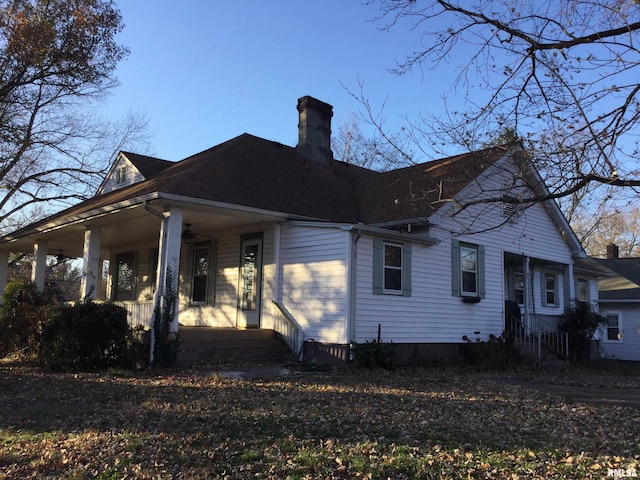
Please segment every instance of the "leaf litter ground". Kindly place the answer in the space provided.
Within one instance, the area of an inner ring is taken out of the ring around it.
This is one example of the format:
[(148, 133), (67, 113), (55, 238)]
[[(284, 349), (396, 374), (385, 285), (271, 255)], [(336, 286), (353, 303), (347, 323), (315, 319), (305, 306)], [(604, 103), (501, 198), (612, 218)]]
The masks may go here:
[(640, 410), (622, 406), (593, 405), (565, 399), (503, 378), (569, 383), (580, 377), (580, 385), (639, 388), (639, 371), (618, 373), (584, 370), (550, 374), (526, 372), (483, 372), (459, 369), (401, 369), (390, 371), (346, 368), (310, 373), (292, 371), (291, 375), (240, 379), (230, 378), (213, 371), (163, 371), (56, 374), (6, 362), (0, 364), (0, 478), (13, 479), (35, 478), (164, 479), (218, 478), (311, 479), (366, 478), (384, 479), (517, 478), (611, 478), (612, 473), (630, 475), (640, 471)]

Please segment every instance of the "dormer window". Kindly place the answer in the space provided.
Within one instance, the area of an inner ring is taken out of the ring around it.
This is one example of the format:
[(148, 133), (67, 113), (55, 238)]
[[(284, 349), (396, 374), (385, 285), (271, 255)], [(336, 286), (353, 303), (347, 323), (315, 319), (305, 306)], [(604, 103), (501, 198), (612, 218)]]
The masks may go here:
[(120, 185), (126, 182), (126, 166), (118, 166), (116, 170), (116, 184)]

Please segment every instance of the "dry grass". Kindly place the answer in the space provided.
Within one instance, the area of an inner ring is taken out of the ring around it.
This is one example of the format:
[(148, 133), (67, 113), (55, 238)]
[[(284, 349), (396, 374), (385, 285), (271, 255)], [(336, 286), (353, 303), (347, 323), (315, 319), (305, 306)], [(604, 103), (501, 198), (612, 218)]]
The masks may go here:
[[(525, 387), (496, 381), (504, 374), (447, 369), (413, 369), (390, 371), (344, 369), (312, 373), (294, 372), (284, 377), (233, 380), (214, 372), (148, 371), (139, 373), (65, 374), (43, 373), (36, 368), (6, 363), (0, 365), (0, 478), (90, 478), (113, 479), (138, 478), (270, 478), (274, 479), (351, 478), (407, 479), (422, 478), (606, 478), (611, 469), (622, 469), (629, 475), (640, 470), (640, 411), (631, 408), (594, 406), (566, 401)], [(638, 387), (638, 375), (580, 370), (584, 384), (622, 383)], [(577, 378), (575, 372), (565, 378)]]

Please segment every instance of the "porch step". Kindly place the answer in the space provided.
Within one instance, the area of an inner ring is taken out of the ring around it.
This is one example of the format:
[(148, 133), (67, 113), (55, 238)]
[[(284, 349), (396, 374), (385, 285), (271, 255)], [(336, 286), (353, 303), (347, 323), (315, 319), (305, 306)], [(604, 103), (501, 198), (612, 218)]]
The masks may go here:
[(542, 358), (538, 358), (537, 350), (537, 346), (528, 342), (524, 342), (518, 339), (514, 342), (514, 346), (517, 350), (521, 359), (524, 363), (552, 369), (566, 367), (567, 361), (565, 357), (547, 344), (543, 343), (542, 346)]
[(177, 365), (184, 368), (228, 362), (248, 362), (278, 364), (292, 363), (295, 359), (284, 342), (273, 330), (259, 329), (251, 329), (245, 330), (226, 328), (194, 327), (181, 327), (179, 329), (179, 345), (177, 355)]

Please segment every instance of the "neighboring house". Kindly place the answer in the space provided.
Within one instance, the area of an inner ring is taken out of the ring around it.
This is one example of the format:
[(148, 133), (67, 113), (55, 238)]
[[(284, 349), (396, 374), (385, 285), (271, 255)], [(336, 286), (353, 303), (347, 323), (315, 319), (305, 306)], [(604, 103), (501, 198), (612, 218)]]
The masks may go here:
[[(394, 342), (404, 361), (455, 355), (464, 335), (485, 340), (512, 328), (505, 320), (505, 300), (520, 305), (524, 331), (554, 330), (564, 309), (577, 299), (597, 301), (597, 279), (574, 262), (586, 254), (553, 200), (521, 208), (515, 200), (531, 189), (544, 194), (544, 183), (517, 146), (492, 148), (381, 173), (334, 160), (330, 145), (332, 106), (305, 96), (299, 100), (299, 142), (295, 148), (245, 134), (175, 163), (121, 152), (95, 197), (0, 239), (0, 264), (5, 264), (9, 251), (34, 252), (33, 281), (43, 286), (46, 254), (84, 258), (82, 296), (101, 296), (125, 305), (132, 313), (132, 323), (150, 324), (153, 306), (164, 295), (167, 282), (179, 290), (179, 310), (174, 330), (180, 325), (272, 329), (281, 332), (295, 351), (305, 350), (299, 358), (320, 362), (347, 361), (350, 343), (380, 339)], [(101, 262), (109, 261), (108, 292), (100, 292)], [(505, 202), (478, 201), (496, 195)]]
[(640, 258), (619, 258), (617, 245), (607, 245), (607, 259), (598, 259), (599, 263), (610, 271), (610, 275), (600, 280), (599, 285), (599, 294), (600, 312), (606, 319), (606, 324), (601, 326), (599, 343), (602, 356), (614, 359), (640, 361)]

